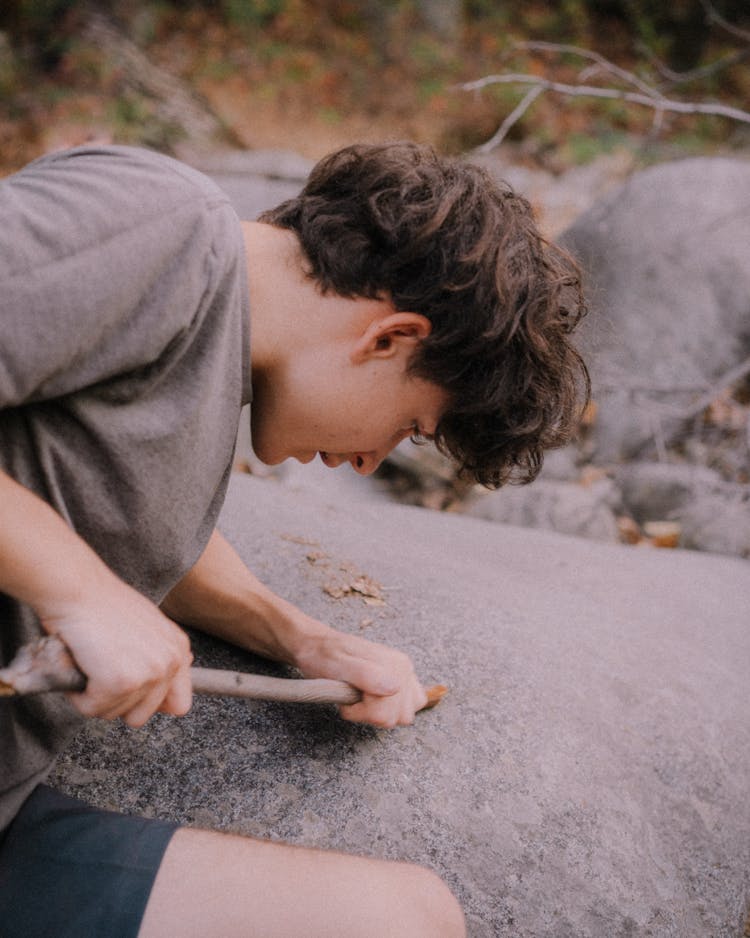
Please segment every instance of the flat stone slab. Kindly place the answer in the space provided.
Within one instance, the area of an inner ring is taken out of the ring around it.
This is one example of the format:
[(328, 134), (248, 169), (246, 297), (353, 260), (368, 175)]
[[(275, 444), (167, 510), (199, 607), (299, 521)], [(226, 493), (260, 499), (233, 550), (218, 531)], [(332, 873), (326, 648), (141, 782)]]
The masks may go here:
[[(319, 500), (273, 481), (234, 476), (220, 526), (259, 576), (273, 588), (333, 625), (399, 646), (412, 655), (422, 680), (451, 686), (439, 708), (419, 715), (416, 726), (386, 732), (345, 724), (330, 707), (201, 698), (186, 718), (157, 717), (141, 730), (91, 721), (52, 777), (64, 790), (100, 805), (308, 845), (418, 861), (439, 871), (464, 905), (471, 938), (502, 936), (732, 938), (742, 933), (750, 880), (750, 721), (748, 717), (750, 566), (742, 559), (611, 545), (404, 506)], [(275, 673), (284, 670), (204, 638), (194, 643), (199, 663)], [(360, 573), (382, 585), (383, 605), (347, 588)]]

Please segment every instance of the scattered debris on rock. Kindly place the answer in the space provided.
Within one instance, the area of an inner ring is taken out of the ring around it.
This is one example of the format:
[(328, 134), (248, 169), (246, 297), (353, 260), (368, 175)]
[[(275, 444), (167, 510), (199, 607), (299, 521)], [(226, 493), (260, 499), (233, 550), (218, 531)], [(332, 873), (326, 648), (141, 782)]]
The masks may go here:
[[(383, 593), (383, 586), (367, 574), (361, 572), (351, 563), (347, 561), (336, 561), (323, 551), (311, 551), (306, 554), (306, 559), (310, 565), (321, 571), (326, 576), (321, 586), (324, 593), (334, 599), (340, 599), (353, 595), (361, 597), (365, 604), (371, 606), (384, 606), (386, 602)], [(371, 624), (372, 619), (364, 625), (360, 623), (361, 629)]]

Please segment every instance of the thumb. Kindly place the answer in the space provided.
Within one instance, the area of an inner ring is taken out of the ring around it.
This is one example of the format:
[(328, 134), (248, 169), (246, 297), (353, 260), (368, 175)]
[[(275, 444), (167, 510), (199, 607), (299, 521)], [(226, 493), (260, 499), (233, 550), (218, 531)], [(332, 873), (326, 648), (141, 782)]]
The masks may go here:
[(392, 696), (399, 692), (400, 686), (398, 681), (388, 669), (377, 663), (371, 662), (356, 662), (344, 679), (355, 686), (363, 693), (383, 697)]

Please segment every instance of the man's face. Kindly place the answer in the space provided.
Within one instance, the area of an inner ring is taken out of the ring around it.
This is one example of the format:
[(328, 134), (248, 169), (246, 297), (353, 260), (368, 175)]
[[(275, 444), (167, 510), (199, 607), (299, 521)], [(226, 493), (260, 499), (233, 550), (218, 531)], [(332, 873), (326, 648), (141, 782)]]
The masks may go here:
[[(413, 377), (405, 381), (403, 386), (392, 399), (383, 393), (384, 387), (373, 387), (371, 393), (363, 397), (357, 418), (351, 407), (342, 410), (336, 428), (331, 425), (322, 433), (324, 445), (318, 447), (321, 459), (331, 469), (347, 461), (360, 474), (366, 475), (375, 471), (382, 461), (402, 440), (415, 435), (432, 439), (441, 416), (448, 404), (447, 394), (441, 388)], [(304, 461), (311, 459), (314, 454), (297, 457)]]
[(448, 393), (432, 383), (408, 374), (408, 363), (415, 347), (414, 340), (379, 336), (371, 340), (372, 353), (352, 351), (353, 343), (344, 341), (324, 347), (317, 345), (297, 356), (291, 365), (257, 387), (252, 408), (252, 444), (258, 459), (269, 464), (276, 464), (292, 456), (305, 464), (318, 456), (332, 469), (347, 461), (359, 474), (370, 474), (400, 441), (415, 434), (430, 438), (449, 403)]

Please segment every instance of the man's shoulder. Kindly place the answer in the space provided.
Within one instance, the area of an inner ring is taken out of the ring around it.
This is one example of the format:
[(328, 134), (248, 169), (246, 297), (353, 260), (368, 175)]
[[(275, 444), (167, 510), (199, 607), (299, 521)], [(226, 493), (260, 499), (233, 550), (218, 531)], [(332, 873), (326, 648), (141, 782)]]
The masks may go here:
[(102, 258), (106, 254), (133, 257), (151, 253), (153, 262), (189, 245), (197, 257), (207, 252), (218, 238), (237, 240), (237, 218), (227, 195), (208, 177), (173, 158), (144, 148), (114, 145), (77, 147), (44, 155), (0, 183), (0, 215), (3, 219), (3, 229), (0, 233), (0, 280), (41, 270), (57, 262), (81, 256)]
[(123, 191), (136, 195), (141, 187), (147, 189), (156, 186), (179, 189), (220, 202), (227, 202), (228, 198), (210, 178), (186, 164), (168, 155), (141, 146), (111, 145), (85, 145), (52, 152), (39, 157), (22, 170), (22, 174), (45, 174), (49, 172), (63, 171), (69, 177), (84, 176), (90, 179), (97, 175), (112, 178)]

